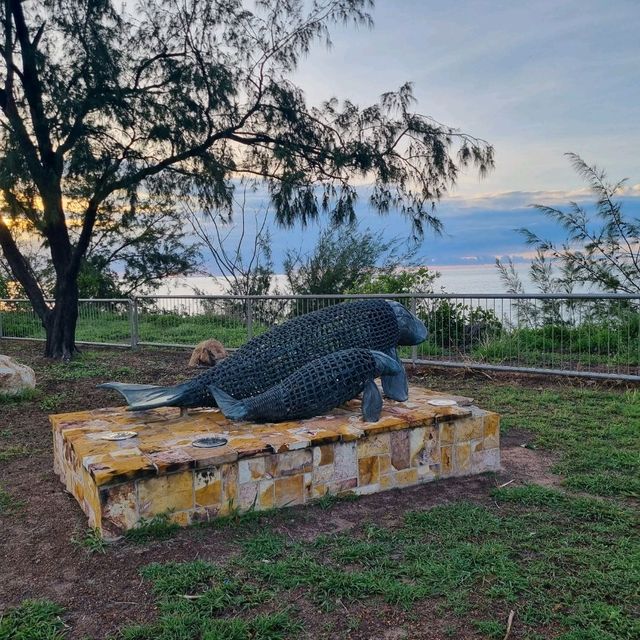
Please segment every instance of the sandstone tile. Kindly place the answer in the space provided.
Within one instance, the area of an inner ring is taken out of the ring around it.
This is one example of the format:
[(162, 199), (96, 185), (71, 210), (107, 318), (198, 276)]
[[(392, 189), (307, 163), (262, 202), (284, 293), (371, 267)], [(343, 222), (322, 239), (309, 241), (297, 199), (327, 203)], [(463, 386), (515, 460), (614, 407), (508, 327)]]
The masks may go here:
[(332, 464), (330, 465), (324, 465), (319, 467), (315, 467), (312, 472), (312, 482), (315, 484), (320, 484), (330, 482), (335, 479), (335, 468)]
[(398, 487), (410, 486), (417, 484), (419, 480), (418, 471), (416, 468), (410, 468), (402, 470), (396, 472), (396, 482)]
[(311, 472), (313, 467), (313, 456), (312, 451), (308, 449), (286, 452), (278, 455), (277, 466), (277, 477), (290, 476)]
[(455, 472), (462, 473), (468, 472), (471, 466), (471, 445), (467, 442), (462, 443), (455, 444)]
[(352, 493), (353, 489), (357, 488), (357, 477), (347, 479), (330, 483), (328, 487), (328, 493), (335, 495), (340, 495), (346, 493)]
[(255, 458), (242, 459), (238, 461), (238, 473), (239, 483), (243, 484), (248, 482), (255, 481), (262, 479), (266, 475), (265, 460), (264, 456)]
[(313, 448), (313, 463), (314, 467), (315, 467), (333, 464), (334, 460), (334, 444), (324, 444), (326, 445), (318, 446)]
[(357, 446), (357, 454), (358, 458), (362, 458), (377, 455), (390, 454), (390, 433), (384, 433), (382, 434), (374, 435), (365, 437), (358, 441)]
[(486, 449), (490, 449), (499, 447), (500, 425), (500, 417), (498, 414), (491, 412), (487, 412), (484, 421), (484, 440), (483, 447)]
[(455, 425), (449, 422), (450, 423), (439, 423), (439, 439), (442, 444), (451, 444), (454, 442), (455, 430)]
[(289, 476), (275, 479), (275, 507), (281, 507), (304, 503), (304, 478), (302, 473), (297, 475)]
[(440, 450), (441, 452), (441, 465), (440, 469), (443, 476), (450, 474), (453, 470), (453, 465), (452, 446), (442, 446)]
[(417, 466), (419, 463), (419, 459), (423, 457), (426, 432), (427, 431), (425, 427), (420, 427), (409, 430), (410, 462), (411, 466)]
[(410, 434), (409, 430), (405, 430), (401, 431), (394, 431), (390, 435), (391, 463), (396, 470), (408, 468), (411, 462), (410, 451)]
[(396, 476), (395, 472), (390, 474), (382, 475), (380, 477), (379, 484), (380, 490), (388, 490), (397, 487)]
[(384, 475), (392, 472), (394, 469), (391, 464), (391, 455), (382, 455), (378, 456), (379, 462), (379, 471), (380, 475)]
[(194, 471), (194, 481), (195, 507), (206, 507), (219, 506), (223, 501), (222, 479), (220, 469), (215, 467), (210, 469), (198, 470)]
[(275, 505), (275, 480), (260, 480), (258, 488), (258, 501), (257, 505), (259, 509), (263, 510), (272, 509)]
[(148, 518), (171, 510), (176, 511), (188, 510), (194, 507), (194, 497), (193, 474), (190, 470), (164, 476), (138, 480), (138, 500), (140, 515)]
[(238, 506), (242, 512), (255, 509), (258, 499), (258, 482), (239, 483), (238, 502)]
[(374, 484), (378, 482), (379, 478), (379, 457), (374, 455), (364, 458), (359, 458), (358, 463), (358, 486), (361, 487), (364, 485)]
[(484, 420), (482, 414), (457, 421), (455, 427), (455, 442), (466, 442), (472, 439), (483, 438), (483, 426)]
[(335, 470), (334, 481), (339, 482), (352, 478), (357, 478), (358, 469), (357, 464), (357, 451), (355, 442), (340, 443), (335, 445), (334, 454), (334, 468)]
[(238, 496), (238, 469), (237, 464), (227, 464), (221, 466), (221, 472), (223, 492), (223, 503), (230, 504), (236, 504)]
[(140, 515), (138, 508), (136, 485), (133, 481), (100, 489), (101, 517), (100, 527), (104, 538), (112, 539), (123, 535), (125, 531), (135, 526), (139, 519)]

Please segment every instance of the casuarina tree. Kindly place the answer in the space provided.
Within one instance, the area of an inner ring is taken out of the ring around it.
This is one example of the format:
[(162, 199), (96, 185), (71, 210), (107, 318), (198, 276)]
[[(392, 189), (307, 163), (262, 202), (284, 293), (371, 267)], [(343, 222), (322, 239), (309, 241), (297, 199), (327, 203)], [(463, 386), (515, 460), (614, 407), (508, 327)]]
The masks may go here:
[[(426, 226), (440, 227), (432, 205), (452, 186), (461, 167), (473, 164), (482, 174), (493, 165), (493, 150), (487, 143), (413, 112), (411, 85), (383, 94), (379, 103), (364, 107), (333, 98), (318, 106), (307, 105), (303, 91), (293, 80), (298, 61), (317, 43), (329, 43), (330, 29), (335, 24), (369, 25), (371, 0), (300, 0), (247, 2), (242, 0), (141, 0), (137, 3), (106, 0), (1, 0), (0, 17), (3, 29), (0, 45), (0, 182), (4, 210), (0, 225), (0, 244), (15, 279), (19, 281), (46, 329), (46, 356), (69, 358), (74, 353), (79, 274), (92, 238), (106, 219), (111, 224), (143, 205), (191, 200), (202, 210), (232, 210), (234, 184), (239, 177), (258, 177), (266, 182), (276, 219), (281, 224), (310, 221), (324, 211), (334, 223), (355, 219), (356, 181), (369, 183), (369, 204), (382, 214), (394, 210), (410, 219), (418, 236)], [(12, 234), (13, 224), (26, 224), (50, 254), (55, 273), (54, 306), (47, 304), (40, 284)]]

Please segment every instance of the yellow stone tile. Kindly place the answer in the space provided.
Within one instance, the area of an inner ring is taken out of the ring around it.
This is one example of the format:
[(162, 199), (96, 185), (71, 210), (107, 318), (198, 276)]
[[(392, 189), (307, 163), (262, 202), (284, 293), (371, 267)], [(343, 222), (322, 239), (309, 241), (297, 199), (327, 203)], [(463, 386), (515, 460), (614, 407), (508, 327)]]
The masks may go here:
[(183, 527), (187, 526), (192, 523), (190, 518), (191, 512), (187, 511), (182, 511), (180, 512), (174, 512), (169, 514), (169, 519), (171, 522)]
[(390, 454), (390, 436), (388, 433), (384, 433), (363, 438), (357, 442), (357, 454), (358, 458), (363, 458), (375, 455), (379, 455)]
[(358, 486), (373, 484), (377, 483), (379, 479), (379, 456), (370, 456), (365, 458), (359, 458), (358, 463)]
[(391, 455), (382, 455), (378, 457), (379, 459), (379, 472), (381, 476), (390, 473), (392, 470), (391, 459)]
[(467, 442), (455, 444), (455, 463), (456, 471), (461, 472), (465, 472), (469, 470), (471, 463), (471, 445)]
[(219, 469), (214, 468), (209, 470), (198, 470), (194, 472), (194, 483), (195, 507), (202, 507), (219, 506), (222, 502), (223, 496), (221, 475)]
[(111, 487), (105, 487), (100, 490), (100, 500), (102, 508), (101, 528), (104, 538), (114, 538), (120, 536), (127, 530), (135, 526), (140, 517), (136, 497), (136, 486), (134, 482), (129, 482)]
[(329, 488), (327, 484), (315, 484), (315, 482), (312, 486), (312, 499), (316, 499), (320, 498), (324, 496), (328, 493)]
[(277, 464), (277, 477), (296, 475), (311, 472), (313, 467), (313, 457), (311, 449), (303, 449), (305, 450), (291, 451), (282, 453), (278, 455)]
[(192, 509), (194, 505), (194, 497), (193, 474), (190, 470), (178, 473), (138, 481), (138, 495), (140, 514), (147, 518), (171, 510), (178, 511)]
[(386, 490), (394, 488), (397, 486), (396, 479), (396, 473), (389, 473), (391, 474), (381, 475), (379, 481), (379, 485), (381, 490)]
[(453, 470), (452, 447), (450, 446), (443, 446), (440, 448), (441, 454), (441, 474), (445, 475), (449, 473)]
[(304, 479), (303, 474), (291, 476), (278, 478), (274, 481), (275, 485), (275, 506), (280, 507), (288, 506), (303, 503)]
[(259, 482), (258, 495), (258, 505), (261, 510), (272, 509), (275, 505), (275, 484), (273, 480), (263, 480)]
[(418, 471), (416, 468), (411, 468), (397, 471), (395, 475), (396, 483), (398, 487), (408, 486), (417, 484), (419, 480)]
[(227, 464), (221, 466), (221, 473), (223, 485), (223, 503), (230, 503), (234, 504), (237, 503), (238, 493), (238, 468), (237, 463)]
[(314, 447), (313, 452), (313, 460), (314, 466), (322, 466), (326, 465), (333, 464), (334, 460), (334, 444), (325, 444), (325, 445)]
[(456, 442), (468, 442), (469, 440), (483, 437), (483, 416), (472, 416), (455, 422), (455, 436)]
[(500, 425), (500, 417), (498, 414), (491, 412), (487, 412), (484, 419), (484, 449), (490, 449), (499, 447)]
[(443, 444), (450, 444), (454, 442), (455, 428), (454, 423), (450, 422), (440, 423), (439, 428), (440, 442)]

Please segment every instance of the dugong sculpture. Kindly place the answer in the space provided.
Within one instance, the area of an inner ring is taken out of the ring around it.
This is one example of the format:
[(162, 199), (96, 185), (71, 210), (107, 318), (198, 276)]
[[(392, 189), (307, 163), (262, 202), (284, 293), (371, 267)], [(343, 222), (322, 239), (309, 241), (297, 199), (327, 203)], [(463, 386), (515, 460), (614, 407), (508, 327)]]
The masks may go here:
[(363, 419), (367, 422), (378, 422), (382, 407), (382, 398), (373, 378), (383, 375), (398, 375), (403, 371), (402, 364), (381, 352), (362, 349), (348, 349), (335, 352), (316, 359), (297, 370), (275, 386), (260, 395), (238, 401), (211, 384), (210, 390), (225, 417), (235, 420), (250, 420), (260, 422), (274, 422), (310, 418), (324, 413), (363, 393), (362, 408)]
[[(209, 407), (218, 405), (208, 388), (212, 385), (237, 400), (260, 395), (306, 364), (318, 358), (340, 350), (356, 348), (380, 351), (398, 361), (396, 346), (420, 344), (427, 336), (427, 328), (400, 303), (379, 299), (372, 299), (338, 304), (294, 318), (252, 339), (215, 367), (184, 383), (168, 387), (110, 382), (98, 386), (118, 390), (127, 400), (129, 410), (143, 410), (165, 406), (186, 407)], [(404, 401), (409, 396), (406, 376), (403, 369), (397, 374), (382, 374), (383, 390), (387, 396), (395, 400)]]

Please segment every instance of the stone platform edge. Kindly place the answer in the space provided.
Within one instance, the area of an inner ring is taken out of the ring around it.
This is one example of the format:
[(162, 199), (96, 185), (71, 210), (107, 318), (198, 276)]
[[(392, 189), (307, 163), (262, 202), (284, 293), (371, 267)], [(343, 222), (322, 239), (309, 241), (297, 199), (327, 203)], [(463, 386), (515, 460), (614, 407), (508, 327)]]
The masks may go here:
[[(362, 423), (357, 400), (319, 419), (276, 425), (233, 425), (216, 410), (198, 410), (183, 418), (170, 409), (129, 414), (118, 408), (51, 416), (54, 436), (54, 467), (69, 492), (76, 498), (89, 520), (89, 526), (100, 530), (104, 538), (115, 538), (144, 520), (163, 513), (182, 526), (239, 511), (260, 510), (307, 503), (328, 494), (368, 494), (454, 476), (475, 474), (499, 469), (499, 415), (472, 406), (434, 407), (425, 404), (426, 397), (444, 397), (429, 391), (412, 389), (408, 403), (387, 403), (380, 423)], [(198, 449), (189, 445), (195, 435), (215, 432), (226, 436), (230, 443), (218, 449)], [(117, 442), (100, 440), (96, 437), (105, 430), (137, 430), (139, 437)]]

